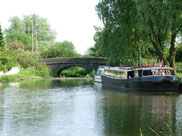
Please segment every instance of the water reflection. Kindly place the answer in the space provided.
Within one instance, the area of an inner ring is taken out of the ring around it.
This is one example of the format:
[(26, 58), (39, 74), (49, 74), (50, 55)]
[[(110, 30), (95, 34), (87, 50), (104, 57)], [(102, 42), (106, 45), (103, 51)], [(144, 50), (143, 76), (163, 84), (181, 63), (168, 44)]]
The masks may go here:
[(105, 127), (107, 132), (106, 133), (110, 135), (122, 135), (127, 136), (133, 135), (140, 134), (140, 128), (144, 134), (147, 135), (153, 135), (152, 131), (149, 131), (149, 127), (157, 131), (162, 131), (166, 133), (167, 135), (172, 132), (170, 130), (171, 128), (174, 132), (175, 131), (177, 127), (176, 120), (175, 115), (176, 117), (176, 101), (178, 101), (179, 95), (180, 94), (166, 94), (163, 92), (159, 93), (149, 92), (143, 93), (145, 92), (128, 92), (124, 91), (124, 92), (113, 90), (106, 90), (106, 87), (104, 91), (103, 89), (104, 96), (108, 96), (104, 100), (107, 106), (103, 108), (105, 115)]
[(167, 126), (167, 125), (178, 135), (179, 132), (178, 127), (182, 127), (182, 99), (180, 95), (176, 94), (154, 93), (119, 91), (103, 88), (101, 84), (97, 83), (94, 84), (92, 80), (43, 80), (41, 81), (22, 81), (14, 83), (1, 83), (0, 96), (0, 132), (2, 136), (31, 136), (35, 135), (50, 136), (69, 136), (115, 136), (131, 136), (140, 135), (140, 128), (144, 135), (154, 135), (149, 128), (159, 131), (165, 131), (166, 135), (170, 135), (171, 132)]

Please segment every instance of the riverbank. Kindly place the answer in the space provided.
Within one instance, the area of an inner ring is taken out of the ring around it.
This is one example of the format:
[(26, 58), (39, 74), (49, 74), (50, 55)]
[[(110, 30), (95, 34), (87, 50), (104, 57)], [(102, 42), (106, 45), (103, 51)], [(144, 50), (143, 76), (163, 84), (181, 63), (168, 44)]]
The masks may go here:
[(86, 76), (88, 77), (55, 77), (52, 73), (46, 74), (45, 75), (41, 72), (37, 70), (29, 69), (25, 69), (27, 70), (22, 70), (20, 73), (12, 75), (4, 75), (0, 76), (0, 81), (14, 81), (29, 80), (60, 80), (71, 79), (69, 80), (75, 79), (79, 79), (77, 80), (81, 79), (79, 80), (86, 79), (93, 80), (93, 78), (91, 77)]
[(17, 73), (19, 74), (7, 75), (1, 75), (0, 77), (0, 81), (10, 81), (25, 80), (39, 79), (48, 78), (54, 78), (53, 74), (49, 71), (45, 71), (45, 75), (43, 71), (41, 71), (33, 69), (22, 69), (21, 72)]
[(69, 77), (65, 78), (24, 78), (18, 79), (4, 80), (0, 80), (0, 82), (6, 82), (13, 81), (17, 81), (30, 80), (93, 80), (93, 78), (86, 78), (88, 77), (83, 78), (71, 77), (67, 78)]

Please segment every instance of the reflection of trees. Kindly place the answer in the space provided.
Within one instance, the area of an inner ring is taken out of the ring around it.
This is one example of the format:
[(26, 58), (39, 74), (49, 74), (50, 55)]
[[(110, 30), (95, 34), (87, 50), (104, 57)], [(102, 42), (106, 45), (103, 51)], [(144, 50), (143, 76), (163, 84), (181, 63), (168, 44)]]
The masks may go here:
[(19, 84), (20, 82), (20, 87), (23, 88), (29, 89), (30, 90), (43, 89), (47, 89), (51, 87), (52, 85), (53, 80), (26, 80), (24, 81), (20, 81)]
[(152, 131), (148, 129), (150, 128), (149, 127), (155, 130), (161, 130), (161, 131), (165, 130), (165, 132), (170, 133), (170, 132), (169, 128), (164, 124), (167, 123), (170, 127), (171, 129), (175, 130), (175, 117), (176, 115), (175, 110), (176, 96), (172, 95), (156, 95), (137, 93), (132, 93), (116, 92), (112, 90), (108, 91), (103, 90), (105, 107), (103, 107), (104, 113), (105, 130), (107, 135), (125, 135), (123, 136), (139, 135), (140, 129), (142, 129), (143, 134), (146, 135), (152, 135)]
[(70, 79), (72, 80), (61, 80), (59, 81), (60, 87), (70, 88), (80, 86), (93, 85), (93, 80), (86, 80), (72, 79), (74, 80)]
[[(93, 82), (93, 80), (77, 79), (67, 79), (63, 80), (26, 80), (17, 82), (15, 82), (19, 84), (20, 88), (24, 88), (30, 90), (34, 90), (41, 89), (41, 90), (45, 89), (61, 87), (71, 88), (73, 87), (89, 85), (94, 85)], [(9, 86), (11, 85), (9, 84), (14, 84), (14, 82), (3, 82), (0, 86), (1, 88), (5, 88)], [(10, 86), (13, 87), (15, 86)]]
[[(64, 93), (68, 90), (71, 92), (73, 87), (82, 86), (80, 87), (89, 85), (93, 83), (93, 81), (87, 80), (36, 80), (34, 81), (20, 81), (18, 87), (7, 86), (10, 84), (8, 83), (5, 88), (0, 90), (0, 133), (3, 135), (11, 135), (15, 136), (20, 135), (36, 135), (40, 133), (40, 135), (47, 135), (48, 132), (53, 133), (50, 129), (56, 130), (55, 126), (52, 127), (50, 123), (55, 123), (55, 122), (59, 123), (58, 115), (63, 118), (62, 120), (66, 122), (69, 118), (68, 126), (72, 121), (70, 117), (72, 113), (73, 107), (74, 106), (73, 99), (74, 95), (71, 93)], [(79, 101), (80, 101), (79, 96), (80, 95), (76, 95)], [(67, 103), (71, 105), (65, 106)], [(65, 120), (64, 117), (68, 117)]]

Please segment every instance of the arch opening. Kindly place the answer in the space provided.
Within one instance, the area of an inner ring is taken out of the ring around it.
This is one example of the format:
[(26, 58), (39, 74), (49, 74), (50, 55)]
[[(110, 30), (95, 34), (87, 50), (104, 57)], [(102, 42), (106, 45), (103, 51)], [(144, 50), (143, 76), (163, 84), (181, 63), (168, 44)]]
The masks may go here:
[(87, 68), (82, 66), (69, 66), (67, 67), (66, 67), (62, 69), (58, 72), (58, 75), (61, 77), (85, 77), (89, 75), (91, 71)]

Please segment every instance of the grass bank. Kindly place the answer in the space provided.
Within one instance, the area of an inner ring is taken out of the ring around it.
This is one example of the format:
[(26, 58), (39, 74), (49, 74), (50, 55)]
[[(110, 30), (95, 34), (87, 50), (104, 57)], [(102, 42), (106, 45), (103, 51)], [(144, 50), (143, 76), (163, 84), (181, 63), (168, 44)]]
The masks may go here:
[(50, 71), (49, 70), (43, 71), (41, 71), (33, 69), (22, 69), (20, 73), (13, 75), (6, 75), (0, 76), (0, 81), (5, 81), (18, 80), (22, 80), (37, 79), (50, 78), (54, 78), (54, 74)]
[(55, 76), (53, 72), (47, 69), (42, 70), (40, 71), (41, 70), (31, 69), (22, 69), (20, 73), (13, 75), (6, 75), (0, 76), (0, 81), (10, 81), (23, 80), (40, 79), (72, 79), (76, 78), (81, 79), (86, 78), (90, 79), (95, 75), (95, 71), (90, 72), (92, 73), (87, 73), (84, 75), (83, 75), (79, 73), (81, 71), (76, 71), (79, 72), (75, 74), (75, 73), (74, 69), (73, 71), (66, 71), (66, 76), (64, 75), (60, 75), (60, 78)]

